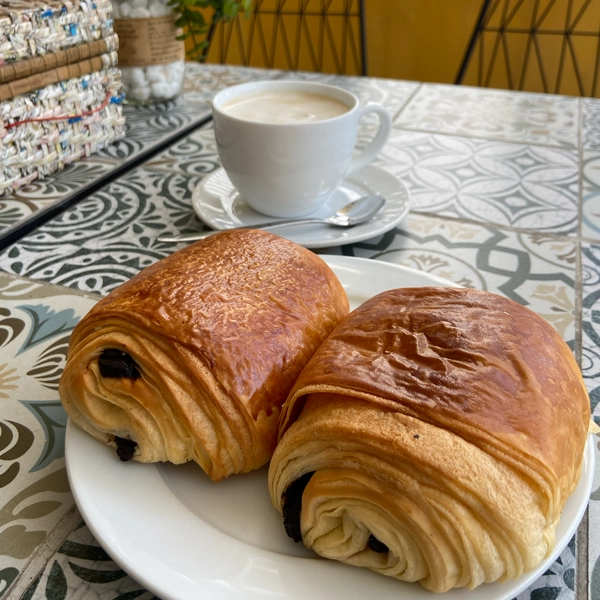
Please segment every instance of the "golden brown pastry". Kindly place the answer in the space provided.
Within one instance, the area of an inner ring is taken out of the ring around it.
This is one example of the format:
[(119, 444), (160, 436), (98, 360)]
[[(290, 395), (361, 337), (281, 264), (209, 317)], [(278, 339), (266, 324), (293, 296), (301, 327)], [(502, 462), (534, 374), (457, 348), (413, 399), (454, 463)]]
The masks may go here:
[(274, 506), (283, 514), (288, 535), (325, 557), (368, 568), (407, 581), (417, 581), (434, 592), (514, 578), (538, 566), (554, 547), (555, 531), (564, 503), (579, 481), (590, 416), (589, 399), (572, 352), (551, 325), (527, 308), (494, 294), (467, 289), (429, 287), (393, 290), (374, 297), (345, 318), (334, 330), (302, 372), (282, 410), (279, 442), (269, 468), (269, 487)]
[(292, 242), (266, 232), (254, 230), (236, 230), (217, 234), (190, 246), (149, 267), (102, 299), (78, 324), (71, 337), (68, 359), (60, 384), (60, 398), (70, 418), (91, 435), (117, 449), (120, 457), (145, 462), (168, 461), (177, 463), (195, 460), (213, 480), (258, 468), (268, 461), (275, 447), (280, 409), (297, 377), (319, 345), (348, 310), (347, 296), (334, 273), (318, 256)]

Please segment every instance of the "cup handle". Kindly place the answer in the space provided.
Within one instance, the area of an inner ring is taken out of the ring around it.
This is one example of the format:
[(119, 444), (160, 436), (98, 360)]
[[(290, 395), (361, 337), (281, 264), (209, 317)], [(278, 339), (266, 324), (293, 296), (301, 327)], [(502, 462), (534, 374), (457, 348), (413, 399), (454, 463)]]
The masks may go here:
[(371, 104), (362, 107), (359, 116), (359, 120), (368, 113), (373, 112), (378, 113), (380, 121), (379, 129), (376, 135), (372, 141), (359, 155), (354, 157), (350, 163), (347, 176), (361, 169), (371, 162), (382, 149), (385, 145), (390, 135), (392, 127), (392, 121), (389, 112), (382, 105), (376, 104)]

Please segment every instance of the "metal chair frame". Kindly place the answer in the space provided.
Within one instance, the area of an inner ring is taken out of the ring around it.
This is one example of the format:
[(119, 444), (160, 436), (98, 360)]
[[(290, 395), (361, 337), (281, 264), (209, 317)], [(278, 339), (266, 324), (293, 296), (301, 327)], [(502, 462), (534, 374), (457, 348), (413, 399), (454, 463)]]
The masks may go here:
[[(534, 3), (530, 25), (526, 28), (510, 26), (511, 21), (526, 0), (519, 0), (510, 7), (511, 0), (483, 0), (477, 21), (455, 79), (456, 84), (462, 83), (478, 43), (480, 58), (478, 68), (477, 85), (485, 87), (489, 85), (499, 52), (504, 55), (506, 73), (510, 89), (523, 89), (529, 58), (533, 52), (538, 65), (544, 93), (559, 93), (565, 61), (568, 54), (573, 62), (576, 79), (580, 95), (586, 95), (584, 83), (572, 39), (578, 36), (598, 38), (591, 91), (591, 96), (596, 95), (600, 62), (600, 26), (598, 31), (576, 30), (582, 17), (594, 0), (586, 0), (576, 12), (573, 0), (568, 0), (564, 30), (543, 28), (543, 22), (558, 0), (551, 0), (540, 11), (540, 0), (532, 0)], [(562, 37), (558, 70), (554, 91), (550, 87), (539, 43), (539, 36), (558, 36)], [(528, 36), (520, 76), (516, 77), (508, 59), (508, 47), (507, 34), (519, 34)], [(486, 32), (497, 33), (491, 52), (488, 68), (484, 70), (484, 47), (483, 36)], [(490, 19), (499, 8), (503, 2), (500, 26), (493, 27), (489, 25)]]
[[(299, 9), (286, 8), (287, 0), (278, 0), (276, 9), (263, 7), (265, 0), (257, 0), (250, 17), (249, 32), (245, 40), (241, 22), (245, 17), (241, 15), (231, 23), (220, 23), (212, 34), (219, 39), (218, 43), (219, 53), (218, 62), (226, 64), (234, 34), (237, 38), (243, 66), (249, 66), (254, 45), (258, 43), (265, 68), (275, 68), (277, 46), (280, 40), (285, 56), (285, 62), (289, 70), (298, 70), (303, 41), (305, 44), (313, 71), (323, 72), (326, 49), (329, 49), (337, 74), (343, 74), (347, 72), (350, 60), (358, 73), (366, 76), (368, 72), (367, 60), (365, 20), (365, 0), (344, 0), (343, 10), (331, 10), (332, 0), (320, 0), (320, 10), (315, 9), (316, 0), (300, 0)], [(336, 47), (331, 24), (332, 19), (341, 19), (342, 31), (342, 47)], [(273, 27), (275, 34), (268, 40), (262, 22), (262, 16), (275, 17), (275, 23)], [(285, 17), (295, 17), (295, 42), (292, 47), (284, 21)], [(311, 34), (307, 19), (312, 17), (321, 17), (319, 24), (319, 31)], [(358, 19), (359, 40), (357, 39), (351, 26), (351, 19)]]

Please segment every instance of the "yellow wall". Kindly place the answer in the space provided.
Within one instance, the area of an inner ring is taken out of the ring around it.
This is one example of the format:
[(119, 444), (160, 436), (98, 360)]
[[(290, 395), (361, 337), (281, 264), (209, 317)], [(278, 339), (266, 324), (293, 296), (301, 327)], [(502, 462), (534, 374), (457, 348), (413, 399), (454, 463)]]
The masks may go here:
[(369, 70), (369, 75), (432, 82), (453, 82), (478, 15), (481, 0), (366, 0), (367, 18), (366, 34)]
[[(373, 76), (425, 81), (450, 82), (454, 79), (479, 11), (480, 0), (366, 0), (366, 29), (368, 73)], [(221, 43), (230, 36), (232, 41), (225, 60), (232, 65), (244, 63), (239, 47), (239, 32), (247, 41), (251, 22), (242, 17), (237, 24), (220, 27), (206, 62), (222, 62)], [(259, 44), (256, 32), (248, 63), (254, 66), (285, 68), (285, 51), (280, 43), (273, 55), (273, 64), (268, 64), (271, 57), (271, 48), (267, 47), (267, 58)], [(296, 30), (294, 18), (286, 17), (287, 21), (276, 25), (274, 16), (262, 15), (261, 25), (266, 37), (270, 37), (276, 27), (285, 27), (292, 53), (296, 43)], [(304, 41), (300, 67), (307, 70), (313, 70)], [(329, 18), (335, 36), (341, 36), (342, 19)], [(348, 0), (338, 1), (338, 6), (328, 1), (329, 12), (341, 11), (343, 5), (348, 6)], [(346, 72), (350, 74), (357, 72), (351, 56), (347, 56)], [(315, 35), (321, 18), (306, 19)], [(350, 22), (356, 40), (360, 38), (358, 20)], [(325, 56), (325, 70), (335, 71), (334, 61)], [(315, 5), (315, 11), (322, 6), (324, 0), (310, 0), (308, 6)], [(358, 9), (358, 0), (350, 3), (350, 11), (356, 13)], [(289, 9), (292, 4), (291, 0), (286, 0), (284, 6)], [(263, 1), (259, 4), (263, 8), (272, 8)]]
[[(541, 14), (550, 7), (541, 29), (551, 30), (562, 29), (582, 12), (576, 22), (575, 31), (592, 32), (590, 36), (574, 36), (567, 45), (563, 36), (537, 35), (537, 53), (528, 36), (509, 34), (498, 44), (498, 33), (485, 33), (482, 69), (480, 69), (481, 55), (477, 46), (463, 84), (579, 95), (598, 96), (600, 84), (594, 85), (600, 15), (600, 3), (583, 0), (499, 0), (490, 22), (492, 26), (500, 25), (502, 14), (508, 14), (516, 7), (510, 26), (524, 29), (530, 25), (534, 8)], [(454, 82), (479, 13), (482, 0), (365, 0), (368, 74), (372, 76), (431, 82)], [(231, 64), (244, 64), (288, 69), (285, 52), (279, 38), (273, 53), (271, 47), (262, 48), (255, 37), (252, 51), (245, 61), (239, 48), (241, 39), (248, 38), (254, 16), (249, 20), (242, 17), (239, 22), (221, 27), (210, 52), (208, 62), (223, 62), (222, 43), (230, 34), (233, 42), (225, 60)], [(293, 53), (297, 39), (296, 18), (288, 16), (278, 22), (274, 16), (262, 16), (261, 25), (266, 38), (285, 27), (289, 47)], [(342, 41), (344, 25), (352, 28), (351, 35), (359, 39), (358, 19), (329, 19), (335, 43)], [(358, 9), (358, 0), (326, 0), (331, 11), (350, 7), (355, 13)], [(300, 70), (316, 70), (306, 50), (305, 37), (301, 36)], [(301, 0), (255, 0), (255, 6), (291, 6)], [(335, 61), (325, 55), (322, 71), (336, 72)], [(348, 74), (358, 74), (357, 67), (348, 55), (344, 72)], [(322, 19), (315, 17), (307, 20), (315, 38)], [(308, 5), (323, 6), (325, 0), (308, 0)], [(524, 62), (529, 39), (529, 60)], [(580, 73), (579, 79), (575, 76), (576, 64)], [(493, 67), (487, 70), (494, 56)]]
[[(495, 9), (490, 15), (487, 27), (499, 28), (503, 23), (509, 30), (528, 31), (533, 21), (538, 21), (539, 33), (535, 38), (524, 33), (508, 32), (503, 37), (495, 30), (483, 34), (483, 55), (479, 40), (462, 83), (498, 88), (598, 97), (600, 93), (600, 73), (595, 72), (599, 46), (600, 3), (587, 0), (503, 0), (491, 4)], [(417, 0), (409, 1), (367, 0), (367, 43), (371, 73), (388, 77), (434, 82), (453, 82), (479, 15), (481, 0)], [(573, 35), (568, 39), (561, 33), (568, 27)]]

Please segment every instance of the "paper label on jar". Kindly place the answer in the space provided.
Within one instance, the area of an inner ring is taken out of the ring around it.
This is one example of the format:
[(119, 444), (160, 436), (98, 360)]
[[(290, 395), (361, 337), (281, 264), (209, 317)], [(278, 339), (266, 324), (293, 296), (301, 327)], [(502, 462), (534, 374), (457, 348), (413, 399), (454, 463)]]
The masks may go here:
[(119, 47), (118, 52), (119, 66), (132, 67), (141, 67), (171, 63), (185, 59), (184, 43), (175, 38), (182, 33), (175, 25), (176, 15), (151, 18), (115, 19), (114, 29), (119, 38)]

